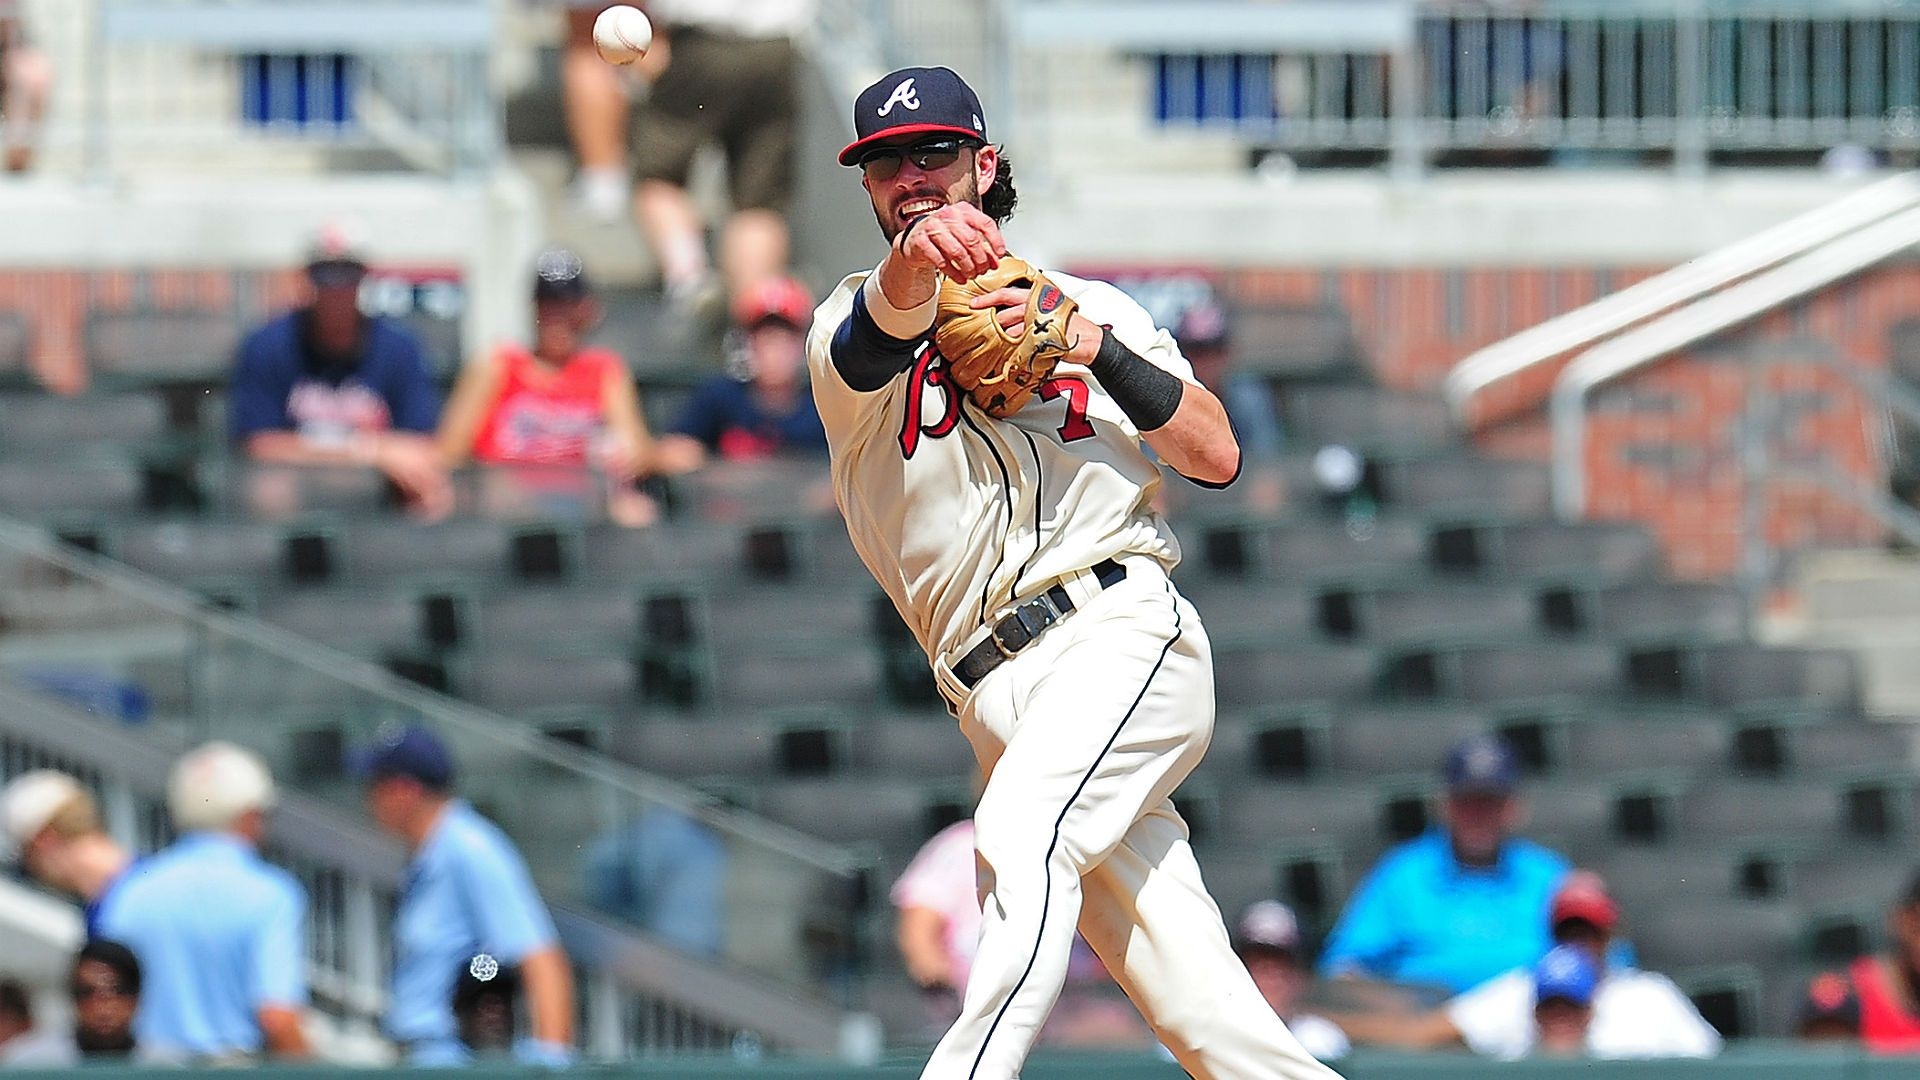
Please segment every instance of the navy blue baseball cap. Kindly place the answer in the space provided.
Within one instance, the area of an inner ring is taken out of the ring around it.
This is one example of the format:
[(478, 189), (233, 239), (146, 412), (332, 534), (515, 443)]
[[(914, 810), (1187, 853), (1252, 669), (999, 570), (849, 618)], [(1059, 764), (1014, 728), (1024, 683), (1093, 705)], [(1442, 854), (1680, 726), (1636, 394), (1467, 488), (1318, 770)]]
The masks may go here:
[(1571, 946), (1558, 946), (1547, 953), (1536, 967), (1534, 974), (1536, 1004), (1552, 1000), (1563, 1000), (1582, 1007), (1591, 1005), (1600, 980), (1597, 964), (1585, 950)]
[(856, 139), (841, 151), (837, 160), (843, 165), (855, 165), (864, 151), (879, 141), (906, 135), (948, 134), (987, 142), (984, 112), (976, 93), (959, 74), (946, 67), (911, 67), (894, 71), (862, 91), (855, 101), (853, 116)]
[(349, 760), (349, 771), (363, 782), (370, 783), (396, 776), (409, 777), (430, 788), (444, 789), (450, 786), (455, 772), (452, 757), (445, 743), (429, 729), (418, 724), (382, 729), (372, 743), (353, 753)]
[(1518, 784), (1520, 770), (1517, 757), (1504, 740), (1492, 734), (1481, 734), (1468, 737), (1455, 745), (1447, 755), (1443, 771), (1448, 791), (1455, 793), (1510, 794)]

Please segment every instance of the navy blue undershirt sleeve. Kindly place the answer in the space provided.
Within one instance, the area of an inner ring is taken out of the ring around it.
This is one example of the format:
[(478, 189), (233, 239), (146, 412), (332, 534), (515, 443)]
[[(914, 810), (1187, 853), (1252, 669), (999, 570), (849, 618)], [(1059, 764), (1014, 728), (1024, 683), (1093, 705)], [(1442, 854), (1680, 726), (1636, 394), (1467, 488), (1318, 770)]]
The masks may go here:
[(879, 328), (868, 311), (864, 297), (864, 288), (854, 292), (852, 311), (835, 331), (830, 343), (830, 355), (836, 369), (848, 386), (858, 392), (875, 392), (911, 366), (920, 340), (894, 338)]

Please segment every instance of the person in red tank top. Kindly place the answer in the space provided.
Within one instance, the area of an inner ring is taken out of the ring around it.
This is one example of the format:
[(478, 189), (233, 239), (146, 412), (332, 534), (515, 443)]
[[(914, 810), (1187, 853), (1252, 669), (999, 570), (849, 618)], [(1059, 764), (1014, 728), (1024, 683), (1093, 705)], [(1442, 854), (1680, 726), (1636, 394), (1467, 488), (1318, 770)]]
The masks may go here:
[(611, 350), (585, 346), (584, 337), (601, 315), (578, 256), (558, 249), (541, 255), (535, 275), (536, 337), (532, 350), (508, 343), (485, 361), (466, 366), (449, 402), (437, 439), (450, 467), (472, 460), (486, 466), (517, 466), (517, 484), (534, 487), (564, 487), (579, 477), (574, 470), (598, 469), (608, 477), (607, 512), (611, 519), (630, 526), (650, 523), (657, 515), (650, 499), (633, 488), (633, 481), (648, 472), (653, 448), (634, 385), (623, 359)]
[(1820, 975), (1810, 984), (1802, 1027), (1803, 1037), (1833, 1037), (1840, 1026), (1851, 1025), (1854, 1033), (1871, 1052), (1890, 1054), (1920, 1054), (1920, 876), (1916, 876), (1890, 911), (1888, 927), (1893, 941), (1886, 953), (1861, 957), (1849, 966), (1844, 977), (1831, 973)]

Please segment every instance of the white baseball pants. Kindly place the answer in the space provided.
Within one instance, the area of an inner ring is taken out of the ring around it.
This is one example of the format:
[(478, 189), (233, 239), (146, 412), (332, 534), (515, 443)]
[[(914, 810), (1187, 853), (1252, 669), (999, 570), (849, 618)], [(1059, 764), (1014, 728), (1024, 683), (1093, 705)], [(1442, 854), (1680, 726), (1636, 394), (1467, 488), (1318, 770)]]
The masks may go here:
[[(1152, 560), (1130, 558), (1127, 579), (1096, 595), (1014, 659), (987, 675), (963, 701), (958, 718), (988, 779), (976, 813), (977, 853), (983, 867), (983, 927), (960, 1017), (935, 1048), (922, 1080), (1013, 1080), (1061, 990), (1076, 925), (1179, 1063), (1197, 1080), (1338, 1080), (1337, 1074), (1308, 1055), (1263, 1000), (1233, 950), (1218, 908), (1209, 896), (1170, 795), (1202, 759), (1212, 734), (1214, 706), (1210, 647), (1197, 615)], [(942, 670), (941, 681), (950, 692), (959, 686)]]

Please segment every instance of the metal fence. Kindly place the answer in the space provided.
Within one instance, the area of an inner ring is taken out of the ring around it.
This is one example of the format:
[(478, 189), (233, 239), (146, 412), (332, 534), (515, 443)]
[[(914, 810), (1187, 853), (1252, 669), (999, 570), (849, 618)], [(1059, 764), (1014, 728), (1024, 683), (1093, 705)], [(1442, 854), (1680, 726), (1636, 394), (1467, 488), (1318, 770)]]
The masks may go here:
[[(1808, 163), (1833, 147), (1854, 147), (1853, 160), (1920, 153), (1920, 6), (1889, 0), (1742, 2), (1738, 0), (1546, 0), (1528, 4), (1354, 0), (1299, 0), (1281, 5), (1229, 0), (1087, 2), (1083, 0), (996, 0), (1000, 19), (980, 21), (998, 54), (986, 67), (1007, 72), (1014, 112), (1035, 130), (1066, 134), (1069, 148), (1104, 139), (1214, 135), (1251, 148), (1357, 163), (1391, 161), (1407, 173), (1434, 164), (1521, 164), (1602, 160), (1702, 170), (1712, 163)], [(937, 41), (926, 16), (901, 16), (895, 8), (892, 38), (902, 59), (969, 47)]]
[(497, 158), (502, 141), (501, 104), (488, 70), (498, 28), (496, 0), (62, 0), (35, 7), (31, 26), (59, 73), (46, 139), (53, 160), (79, 163), (98, 178), (126, 168), (238, 168), (253, 171), (330, 168), (468, 173), (483, 170)]
[[(826, 1055), (869, 1030), (867, 1018), (845, 1014), (864, 895), (863, 861), (851, 854), (474, 709), (420, 690), (375, 667), (250, 620), (229, 617), (195, 598), (58, 544), (40, 531), (0, 521), (0, 672), (101, 707), (88, 687), (118, 686), (141, 701), (134, 726), (103, 727), (100, 739), (32, 720), (19, 710), (0, 718), (0, 773), (53, 762), (100, 784), (109, 818), (122, 838), (144, 850), (167, 838), (158, 799), (170, 753), (205, 738), (224, 738), (261, 752), (282, 784), (329, 821), (364, 825), (358, 790), (342, 772), (343, 749), (372, 740), (384, 725), (425, 721), (448, 742), (461, 769), (460, 791), (504, 828), (520, 847), (586, 980), (589, 1048), (600, 1056), (711, 1051), (745, 1038), (759, 1046)], [(353, 845), (321, 843), (310, 826), (286, 850), (311, 891), (315, 990), (350, 1016), (371, 1016), (383, 991), (388, 954), (383, 933), (399, 866), (340, 855)], [(717, 947), (671, 946), (665, 929), (629, 923), (594, 886), (589, 864), (595, 851), (626, 859), (630, 845), (698, 836), (716, 876), (708, 893)]]

